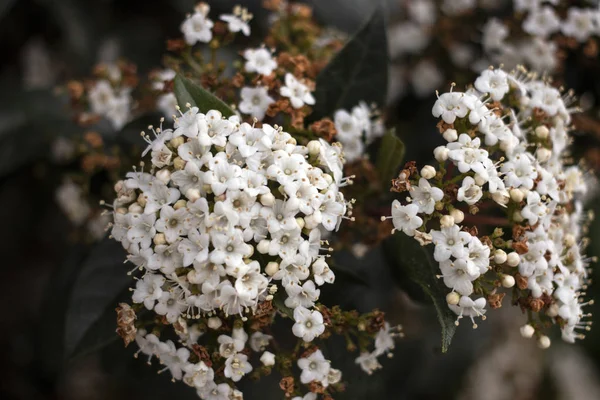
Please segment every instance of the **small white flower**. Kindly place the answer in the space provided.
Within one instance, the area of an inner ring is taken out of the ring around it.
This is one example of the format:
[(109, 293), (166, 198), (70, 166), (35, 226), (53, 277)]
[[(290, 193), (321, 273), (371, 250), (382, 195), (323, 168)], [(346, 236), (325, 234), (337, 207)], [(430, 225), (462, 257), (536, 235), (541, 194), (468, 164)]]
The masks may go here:
[(422, 226), (423, 220), (417, 214), (419, 211), (419, 206), (415, 204), (401, 205), (399, 201), (394, 200), (392, 204), (392, 219), (395, 229), (400, 230), (409, 236), (414, 236), (415, 230)]
[(268, 88), (264, 87), (243, 87), (240, 94), (241, 98), (241, 102), (239, 104), (239, 109), (242, 113), (251, 115), (259, 120), (263, 119), (270, 104), (276, 101), (268, 95)]
[(298, 366), (302, 371), (300, 378), (300, 380), (304, 385), (314, 381), (321, 382), (325, 380), (330, 369), (330, 364), (324, 357), (321, 350), (317, 350), (305, 358), (300, 358), (297, 362)]
[(370, 375), (375, 371), (383, 367), (382, 366), (377, 359), (377, 355), (375, 353), (363, 352), (360, 356), (356, 358), (355, 362), (360, 365), (364, 372)]
[(238, 382), (243, 376), (252, 371), (252, 366), (247, 360), (247, 356), (243, 354), (238, 353), (230, 357), (226, 360), (225, 365), (224, 373), (225, 377), (230, 378), (234, 382)]
[(245, 66), (244, 67), (246, 72), (253, 73), (257, 73), (262, 75), (269, 76), (277, 68), (277, 64), (276, 60), (272, 57), (271, 52), (264, 48), (260, 48), (256, 49), (246, 49), (243, 54), (243, 55), (246, 60)]
[(445, 285), (449, 288), (458, 293), (465, 296), (469, 296), (473, 291), (473, 286), (472, 281), (476, 279), (480, 276), (479, 271), (472, 263), (468, 263), (466, 259), (461, 258), (454, 261), (447, 260), (440, 263), (440, 267)]
[(271, 366), (275, 365), (275, 355), (272, 353), (268, 351), (266, 351), (261, 355), (260, 359), (261, 363), (265, 366)]
[(410, 192), (413, 199), (413, 204), (416, 204), (418, 207), (420, 212), (427, 214), (433, 213), (435, 207), (435, 203), (443, 198), (444, 195), (442, 190), (436, 187), (432, 187), (428, 181), (424, 178), (420, 178), (418, 187), (413, 186)]
[(465, 245), (468, 245), (472, 237), (468, 232), (461, 231), (458, 225), (452, 225), (454, 226), (441, 228), (441, 231), (431, 230), (432, 242), (435, 244), (434, 257), (436, 261), (440, 262), (448, 260), (452, 256), (456, 258), (464, 258), (466, 255)]
[(481, 198), (483, 196), (483, 192), (481, 186), (477, 185), (472, 177), (468, 176), (463, 179), (462, 186), (458, 189), (457, 198), (458, 201), (463, 201), (470, 205), (477, 203)]
[(148, 273), (141, 279), (137, 281), (135, 289), (133, 293), (132, 299), (134, 303), (143, 303), (148, 310), (152, 310), (156, 300), (159, 300), (162, 296), (163, 292), (162, 287), (165, 282), (165, 278), (160, 275)]
[(542, 201), (539, 193), (534, 191), (530, 191), (527, 196), (527, 205), (521, 210), (521, 214), (524, 218), (528, 220), (531, 225), (535, 225), (539, 219), (546, 215), (548, 209), (545, 203)]
[(250, 27), (246, 20), (240, 16), (232, 14), (225, 14), (220, 16), (220, 20), (227, 22), (229, 31), (233, 33), (242, 32), (245, 36), (249, 36), (251, 32), (250, 31)]
[(303, 339), (306, 342), (310, 342), (316, 337), (320, 336), (325, 330), (322, 314), (318, 311), (311, 311), (301, 306), (294, 309), (294, 317), (295, 323), (292, 329), (293, 334), (298, 337)]
[(193, 45), (199, 42), (208, 43), (212, 38), (212, 34), (213, 22), (207, 18), (206, 14), (201, 12), (196, 12), (185, 20), (181, 26), (181, 30), (184, 35), (186, 43), (189, 45)]
[(449, 308), (458, 316), (456, 323), (463, 317), (470, 317), (471, 320), (475, 328), (477, 326), (474, 321), (475, 317), (483, 317), (486, 311), (484, 308), (486, 304), (486, 299), (482, 297), (474, 300), (466, 296), (462, 296), (460, 300), (458, 305), (453, 305), (449, 304)]
[(441, 95), (439, 97), (436, 101), (432, 109), (433, 116), (437, 118), (441, 117), (448, 124), (454, 123), (457, 117), (460, 118), (464, 118), (469, 111), (468, 105), (474, 101), (471, 96), (460, 92), (449, 92)]
[(555, 12), (551, 7), (547, 6), (531, 10), (527, 17), (523, 22), (522, 26), (524, 31), (534, 36), (546, 37), (555, 32), (559, 29), (561, 25), (560, 21)]
[(303, 107), (304, 104), (313, 105), (315, 104), (315, 100), (311, 93), (306, 85), (302, 83), (294, 77), (294, 75), (290, 73), (286, 73), (285, 78), (285, 86), (282, 86), (280, 90), (280, 94), (285, 97), (289, 97), (292, 107), (297, 109)]
[(509, 87), (506, 73), (500, 69), (492, 70), (486, 70), (475, 80), (474, 85), (477, 90), (483, 93), (489, 93), (493, 100), (497, 101), (501, 100), (504, 96), (509, 91)]

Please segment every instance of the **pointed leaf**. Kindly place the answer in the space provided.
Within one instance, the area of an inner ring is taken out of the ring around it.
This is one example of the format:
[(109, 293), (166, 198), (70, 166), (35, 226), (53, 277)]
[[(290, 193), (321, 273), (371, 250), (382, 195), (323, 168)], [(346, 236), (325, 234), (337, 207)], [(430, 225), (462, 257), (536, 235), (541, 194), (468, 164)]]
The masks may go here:
[(226, 117), (230, 117), (236, 113), (224, 102), (214, 95), (188, 79), (180, 75), (177, 75), (174, 80), (174, 92), (178, 103), (182, 108), (188, 103), (199, 108), (201, 112), (206, 112), (210, 110), (218, 110)]
[(394, 130), (392, 129), (387, 132), (383, 137), (381, 141), (379, 151), (377, 157), (377, 170), (382, 183), (384, 192), (389, 190), (390, 182), (398, 171), (404, 157), (405, 149), (404, 143), (398, 138)]
[(350, 109), (363, 101), (368, 104), (375, 103), (380, 106), (384, 105), (386, 100), (388, 80), (388, 69), (387, 38), (385, 18), (385, 8), (382, 1), (377, 7), (367, 22), (334, 58), (320, 73), (317, 77), (315, 95), (316, 103), (310, 118), (314, 120), (332, 116), (339, 108)]
[(441, 346), (442, 352), (447, 352), (456, 329), (456, 316), (449, 308), (446, 301), (446, 294), (449, 292), (445, 285), (435, 276), (439, 274), (438, 264), (433, 258), (431, 251), (431, 245), (427, 246), (422, 246), (413, 238), (401, 233), (395, 233), (386, 243), (386, 252), (393, 268), (399, 268), (401, 273), (405, 274), (412, 280), (419, 284), (423, 290), (431, 299), (436, 310), (438, 319), (442, 329), (442, 339)]
[(115, 332), (116, 328), (116, 318), (115, 309), (119, 300), (133, 282), (131, 276), (127, 276), (127, 267), (122, 263), (126, 256), (119, 242), (107, 238), (96, 246), (81, 266), (79, 275), (76, 280), (72, 291), (66, 317), (65, 340), (65, 355), (69, 358), (98, 349), (118, 338)]

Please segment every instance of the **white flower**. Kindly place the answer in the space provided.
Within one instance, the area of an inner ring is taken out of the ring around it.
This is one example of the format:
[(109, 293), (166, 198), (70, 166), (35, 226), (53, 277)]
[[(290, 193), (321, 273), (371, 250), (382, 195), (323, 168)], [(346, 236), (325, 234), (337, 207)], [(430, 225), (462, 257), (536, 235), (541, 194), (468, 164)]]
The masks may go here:
[(213, 369), (208, 367), (202, 360), (198, 363), (194, 364), (188, 363), (183, 369), (185, 375), (183, 378), (184, 382), (199, 389), (204, 387), (210, 382), (214, 379), (214, 373)]
[(160, 211), (160, 219), (158, 219), (155, 225), (157, 231), (165, 234), (167, 242), (172, 243), (176, 242), (179, 238), (181, 236), (187, 233), (186, 222), (188, 215), (187, 209), (182, 208), (175, 210), (170, 206), (165, 206)]
[(509, 35), (509, 31), (505, 24), (496, 18), (488, 19), (483, 28), (483, 34), (482, 38), (483, 48), (488, 52), (500, 49), (505, 46), (504, 41)]
[(432, 109), (433, 116), (437, 118), (441, 117), (448, 124), (454, 123), (457, 117), (460, 118), (464, 118), (469, 111), (469, 106), (474, 100), (471, 95), (459, 92), (449, 92), (441, 95), (439, 97), (436, 101)]
[(137, 280), (136, 287), (133, 293), (132, 299), (134, 303), (143, 303), (148, 310), (152, 310), (156, 300), (159, 300), (162, 296), (163, 292), (162, 287), (165, 282), (164, 276), (149, 273), (144, 276), (143, 279)]
[(431, 61), (424, 60), (419, 62), (413, 69), (410, 79), (415, 94), (419, 97), (423, 97), (430, 96), (434, 91), (437, 88), (444, 82), (444, 76), (442, 71)]
[(326, 282), (331, 284), (335, 281), (335, 276), (332, 270), (331, 270), (323, 257), (320, 257), (312, 264), (313, 278), (316, 284), (320, 286)]
[(277, 63), (268, 50), (264, 48), (260, 48), (256, 49), (246, 49), (243, 54), (246, 61), (244, 68), (246, 72), (252, 73), (256, 73), (267, 76), (271, 74), (277, 67)]
[(392, 204), (392, 220), (395, 228), (402, 231), (409, 236), (414, 236), (415, 230), (422, 226), (423, 220), (417, 214), (419, 211), (419, 207), (415, 204), (410, 204), (403, 206), (395, 199)]
[(463, 257), (454, 261), (447, 260), (440, 263), (440, 267), (445, 285), (449, 288), (458, 293), (465, 296), (469, 296), (473, 291), (473, 286), (472, 281), (476, 279), (480, 276), (479, 271), (473, 264), (468, 262)]
[(239, 15), (229, 14), (225, 14), (220, 16), (220, 20), (227, 22), (229, 31), (233, 33), (242, 32), (245, 36), (249, 36), (251, 32), (250, 31), (250, 27), (246, 20)]
[(295, 323), (293, 326), (292, 331), (294, 335), (302, 339), (306, 342), (310, 342), (316, 337), (320, 336), (325, 330), (322, 314), (318, 311), (311, 311), (301, 306), (294, 309), (294, 317)]
[(243, 258), (250, 255), (251, 247), (243, 241), (243, 239), (239, 231), (234, 231), (230, 234), (216, 234), (212, 235), (211, 239), (214, 249), (210, 254), (210, 261), (217, 264), (226, 264), (229, 266), (234, 267), (238, 266), (243, 262)]
[(501, 171), (505, 174), (504, 181), (507, 186), (516, 188), (521, 187), (528, 189), (533, 189), (534, 179), (536, 179), (538, 174), (534, 165), (534, 158), (528, 153), (522, 153), (524, 154), (519, 154), (510, 159), (502, 165)]
[(304, 384), (308, 384), (313, 381), (320, 382), (324, 381), (329, 373), (330, 367), (329, 361), (325, 359), (321, 351), (322, 350), (317, 350), (305, 358), (300, 358), (297, 362), (298, 366), (302, 371), (300, 378), (300, 381)]
[(247, 360), (247, 356), (243, 354), (235, 354), (227, 359), (225, 363), (225, 367), (224, 372), (225, 377), (230, 378), (233, 382), (237, 382), (246, 374), (252, 371), (252, 366)]
[(432, 241), (435, 245), (434, 256), (435, 260), (439, 262), (446, 261), (452, 256), (456, 258), (463, 258), (467, 255), (466, 252), (465, 245), (468, 245), (472, 237), (468, 232), (461, 231), (458, 225), (454, 225), (450, 227), (442, 227), (440, 231), (431, 230)]
[(165, 117), (171, 117), (177, 113), (176, 105), (177, 107), (177, 100), (175, 94), (171, 92), (172, 93), (161, 94), (157, 99), (157, 109), (165, 115)]
[(583, 9), (575, 7), (571, 7), (568, 9), (567, 20), (562, 22), (561, 27), (562, 33), (566, 36), (575, 38), (580, 42), (584, 42), (593, 34), (598, 32), (598, 11), (593, 11), (590, 9)]
[(442, 190), (436, 187), (432, 187), (428, 181), (424, 178), (420, 178), (418, 187), (413, 186), (410, 193), (413, 199), (413, 204), (416, 204), (418, 207), (420, 212), (427, 214), (433, 213), (436, 202), (441, 200), (444, 195)]
[(337, 137), (343, 142), (348, 142), (360, 138), (362, 134), (363, 128), (358, 120), (351, 114), (345, 110), (341, 109), (334, 112), (334, 121), (337, 133)]
[(83, 197), (82, 188), (69, 180), (67, 180), (61, 184), (56, 191), (55, 197), (58, 204), (64, 213), (68, 216), (70, 221), (76, 225), (80, 225), (84, 223), (91, 211), (90, 207)]
[(241, 98), (241, 102), (239, 104), (239, 109), (242, 113), (251, 115), (259, 120), (263, 119), (270, 104), (274, 103), (274, 99), (268, 95), (268, 88), (264, 87), (257, 87), (253, 88), (249, 87), (243, 87), (240, 94)]
[(530, 191), (527, 196), (527, 205), (521, 210), (521, 214), (524, 218), (528, 220), (531, 225), (535, 225), (539, 219), (546, 215), (548, 209), (544, 202), (542, 201), (539, 193), (534, 191)]
[(475, 328), (477, 326), (474, 321), (475, 317), (483, 317), (486, 311), (484, 308), (486, 304), (486, 300), (482, 297), (474, 300), (466, 296), (461, 296), (460, 300), (458, 305), (453, 305), (449, 304), (449, 308), (456, 314), (458, 315), (457, 322), (464, 317), (470, 317)]
[(150, 247), (152, 240), (156, 233), (155, 224), (157, 218), (155, 214), (128, 214), (129, 220), (129, 228), (127, 232), (127, 239), (132, 243), (139, 244), (141, 248), (146, 248)]
[(187, 305), (180, 300), (181, 290), (175, 289), (169, 291), (164, 291), (158, 301), (154, 308), (155, 312), (159, 315), (163, 315), (166, 316), (168, 322), (172, 323), (176, 322), (180, 315), (182, 311), (186, 309)]
[(193, 45), (199, 42), (208, 43), (212, 38), (212, 32), (213, 22), (207, 18), (207, 14), (197, 11), (183, 22), (181, 26), (181, 30), (184, 35), (186, 43), (189, 45)]
[(544, 6), (542, 7), (531, 10), (527, 17), (523, 22), (523, 30), (528, 33), (535, 36), (546, 37), (555, 32), (559, 29), (561, 24), (554, 10), (548, 6)]
[(315, 100), (309, 90), (307, 86), (299, 81), (290, 73), (286, 73), (285, 78), (285, 86), (281, 86), (280, 93), (283, 97), (289, 97), (292, 107), (297, 109), (303, 107), (304, 104), (313, 105), (315, 104)]
[(503, 70), (499, 69), (493, 70), (489, 69), (486, 70), (475, 80), (474, 85), (477, 90), (483, 93), (489, 93), (493, 100), (500, 101), (509, 90), (507, 75)]
[(364, 372), (370, 375), (378, 369), (382, 368), (382, 366), (377, 359), (377, 355), (375, 353), (363, 352), (360, 356), (356, 358), (355, 362), (360, 365)]
[(206, 385), (198, 389), (197, 393), (200, 398), (204, 400), (231, 400), (232, 390), (228, 383), (222, 383), (217, 385), (214, 381), (209, 381)]
[(483, 196), (483, 192), (481, 186), (478, 186), (473, 178), (468, 176), (463, 179), (461, 187), (458, 189), (457, 198), (458, 201), (463, 201), (470, 205), (477, 203), (481, 198)]
[(258, 331), (252, 334), (250, 338), (250, 346), (254, 352), (258, 352), (263, 351), (268, 346), (270, 341), (270, 340), (274, 338), (270, 335), (264, 334)]
[(301, 286), (293, 282), (286, 286), (285, 289), (288, 296), (285, 301), (285, 305), (290, 308), (295, 308), (299, 306), (306, 308), (310, 308), (314, 306), (315, 301), (319, 298), (320, 290), (315, 288), (315, 282), (308, 280)]
[(275, 365), (275, 355), (272, 353), (268, 351), (264, 351), (260, 358), (261, 363), (265, 366), (271, 366)]

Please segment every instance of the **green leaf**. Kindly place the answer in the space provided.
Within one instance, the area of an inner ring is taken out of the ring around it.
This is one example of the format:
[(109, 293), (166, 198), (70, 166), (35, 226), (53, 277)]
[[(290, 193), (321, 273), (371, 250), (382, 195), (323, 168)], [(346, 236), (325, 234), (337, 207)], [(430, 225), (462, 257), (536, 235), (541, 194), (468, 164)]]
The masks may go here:
[(383, 137), (380, 144), (380, 148), (377, 157), (377, 168), (384, 190), (385, 191), (389, 190), (390, 182), (394, 177), (398, 170), (404, 158), (405, 149), (405, 145), (397, 136), (394, 129), (390, 129)]
[(293, 315), (294, 311), (290, 308), (285, 305), (285, 299), (287, 295), (283, 289), (280, 289), (274, 296), (273, 300), (273, 304), (274, 304), (276, 309), (288, 317), (293, 320), (294, 319)]
[(383, 106), (386, 100), (388, 81), (388, 70), (387, 37), (384, 5), (381, 1), (369, 19), (346, 45), (320, 73), (317, 77), (315, 95), (316, 103), (310, 116), (311, 120), (316, 120), (326, 117), (331, 117), (339, 108), (350, 109), (363, 101), (368, 104), (373, 103)]
[(67, 310), (65, 333), (65, 353), (67, 358), (73, 358), (97, 350), (118, 339), (116, 328), (116, 316), (115, 309), (120, 299), (127, 295), (128, 288), (133, 282), (132, 277), (127, 275), (128, 266), (124, 265), (125, 253), (121, 246), (117, 241), (106, 239), (94, 248), (81, 266), (79, 275), (75, 281)]
[(427, 246), (422, 246), (413, 238), (401, 233), (396, 233), (385, 243), (387, 256), (388, 254), (392, 267), (399, 269), (411, 279), (420, 285), (426, 295), (430, 297), (436, 310), (438, 319), (442, 329), (441, 351), (446, 353), (456, 330), (456, 316), (448, 307), (446, 300), (446, 295), (448, 290), (444, 284), (435, 276), (439, 274), (438, 264), (433, 258), (431, 252), (431, 245)]
[(188, 79), (178, 74), (174, 80), (174, 92), (178, 103), (182, 108), (188, 103), (199, 108), (201, 112), (206, 112), (209, 110), (218, 110), (226, 117), (230, 117), (236, 113), (225, 103), (214, 95)]

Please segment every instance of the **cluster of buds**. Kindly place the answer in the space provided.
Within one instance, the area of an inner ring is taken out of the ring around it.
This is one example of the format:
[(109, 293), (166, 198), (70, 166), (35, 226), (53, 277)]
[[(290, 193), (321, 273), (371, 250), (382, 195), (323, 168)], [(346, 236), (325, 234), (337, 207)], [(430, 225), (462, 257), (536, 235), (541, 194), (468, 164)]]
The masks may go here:
[(493, 308), (500, 308), (504, 294), (501, 288), (512, 288), (513, 302), (528, 312), (527, 336), (537, 335), (541, 347), (547, 347), (549, 340), (542, 332), (552, 321), (560, 326), (563, 339), (570, 342), (582, 337), (578, 330), (589, 329), (581, 298), (586, 288), (589, 259), (584, 256), (586, 223), (590, 216), (583, 211), (583, 203), (588, 187), (582, 167), (571, 163), (567, 155), (573, 98), (521, 69), (509, 74), (500, 69), (483, 71), (467, 92), (452, 91), (439, 95), (432, 111), (434, 117), (441, 118), (438, 128), (448, 143), (435, 149), (434, 156), (440, 167), (424, 166), (419, 173), (413, 163), (409, 163), (393, 183), (393, 191), (409, 193), (403, 204), (396, 199), (392, 206), (392, 217), (395, 229), (418, 240), (423, 246), (434, 245), (433, 258), (438, 262), (444, 284), (451, 290), (447, 297), (448, 306), (459, 316), (472, 318), (484, 317), (487, 302)]

